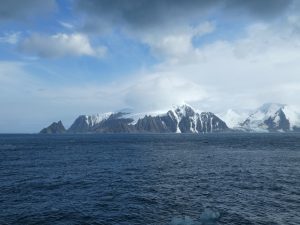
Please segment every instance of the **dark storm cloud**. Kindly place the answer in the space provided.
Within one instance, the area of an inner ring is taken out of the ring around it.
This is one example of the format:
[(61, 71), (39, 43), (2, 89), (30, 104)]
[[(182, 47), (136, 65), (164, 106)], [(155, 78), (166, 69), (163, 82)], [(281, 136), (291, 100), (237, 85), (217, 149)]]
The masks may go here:
[(22, 20), (42, 14), (42, 13), (50, 11), (54, 9), (56, 4), (55, 0), (0, 0), (0, 21), (17, 20)]
[(251, 15), (262, 19), (267, 19), (276, 17), (281, 15), (293, 2), (293, 0), (225, 0), (226, 5), (226, 9), (240, 10), (243, 12), (247, 12)]
[(274, 18), (281, 14), (289, 7), (293, 0), (88, 0), (77, 0), (76, 5), (77, 10), (83, 12), (89, 18), (91, 18), (95, 21), (90, 21), (90, 25), (99, 21), (102, 23), (128, 25), (133, 28), (141, 29), (153, 26), (157, 26), (182, 20), (190, 20), (194, 18), (201, 18), (216, 12), (220, 12), (229, 15), (242, 15), (251, 16), (258, 19), (267, 19)]
[[(158, 24), (167, 20), (178, 19), (185, 16), (189, 14), (195, 14), (195, 12), (200, 12), (212, 6), (218, 2), (217, 0), (205, 1), (190, 0), (184, 1), (174, 0), (176, 1), (168, 0), (117, 0), (113, 1), (109, 0), (99, 0), (101, 1), (94, 0), (88, 1), (82, 0), (78, 0), (77, 8), (91, 16), (98, 17), (107, 21), (115, 23), (123, 22), (127, 23), (132, 26), (136, 27), (149, 26)], [(174, 18), (175, 15), (178, 18)]]

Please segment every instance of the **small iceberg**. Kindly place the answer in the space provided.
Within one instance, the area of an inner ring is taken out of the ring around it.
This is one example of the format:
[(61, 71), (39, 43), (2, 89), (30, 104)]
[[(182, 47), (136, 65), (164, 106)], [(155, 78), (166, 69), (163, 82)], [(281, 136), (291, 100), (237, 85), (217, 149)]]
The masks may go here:
[(170, 225), (217, 225), (217, 222), (220, 218), (220, 213), (215, 209), (209, 208), (205, 208), (205, 209), (200, 216), (199, 219), (195, 219), (195, 220), (188, 216), (180, 217), (174, 217), (171, 222)]
[(220, 214), (217, 210), (209, 208), (205, 208), (204, 212), (200, 215), (200, 219), (201, 225), (215, 225), (219, 218), (220, 218)]

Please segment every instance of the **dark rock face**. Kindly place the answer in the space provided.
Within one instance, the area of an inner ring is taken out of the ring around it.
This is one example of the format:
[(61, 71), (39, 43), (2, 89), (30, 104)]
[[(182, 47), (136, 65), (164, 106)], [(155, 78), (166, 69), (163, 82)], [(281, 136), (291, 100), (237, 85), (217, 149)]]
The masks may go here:
[(264, 124), (267, 125), (269, 131), (274, 132), (281, 130), (282, 131), (289, 131), (290, 129), (290, 123), (286, 116), (282, 110), (283, 109), (279, 109), (275, 114), (274, 116), (268, 118), (268, 119), (264, 121)]
[(71, 126), (68, 130), (68, 132), (73, 133), (82, 133), (89, 132), (92, 126), (88, 122), (88, 118), (86, 116), (82, 115), (78, 117)]
[(250, 126), (250, 123), (251, 121), (248, 117), (244, 122), (240, 123), (241, 128), (242, 127), (246, 127)]
[(133, 122), (134, 121), (130, 118), (126, 118), (126, 113), (120, 112), (116, 113), (114, 113), (110, 114), (107, 118), (100, 119), (95, 116), (79, 116), (74, 122), (68, 130), (69, 133), (126, 133), (133, 132), (135, 131), (135, 127), (129, 123)]
[(188, 106), (184, 106), (176, 109), (173, 111), (168, 111), (166, 115), (155, 116), (155, 117), (150, 116), (146, 116), (138, 121), (136, 125), (137, 131), (143, 132), (166, 133), (176, 133), (174, 132), (183, 133), (200, 133), (217, 132), (229, 130), (225, 122), (210, 112), (205, 112), (200, 114), (195, 112), (192, 108)]
[(174, 115), (170, 110), (166, 115), (152, 117), (154, 116), (146, 116), (143, 118), (138, 120), (138, 121), (135, 125), (136, 130), (139, 132), (143, 132), (162, 133), (172, 133), (176, 132), (177, 128), (177, 121)]
[(177, 131), (177, 116), (174, 112), (170, 110), (171, 111), (168, 111), (166, 115), (160, 116), (160, 117), (162, 121), (165, 125), (167, 128), (168, 126), (168, 132), (172, 132), (172, 133)]
[(149, 132), (160, 133), (167, 132), (168, 130), (168, 129), (165, 124), (164, 124), (159, 116), (151, 117), (153, 116), (146, 116), (143, 118), (138, 120), (138, 121), (135, 126), (136, 130), (139, 132)]
[(61, 134), (66, 132), (66, 130), (64, 126), (61, 121), (57, 121), (59, 122), (55, 122), (51, 124), (51, 125), (46, 128), (42, 129), (40, 132), (40, 134)]
[(200, 118), (197, 124), (197, 128), (198, 132), (206, 133), (209, 132), (220, 132), (224, 131), (229, 130), (229, 129), (224, 121), (223, 121), (218, 117), (212, 113), (210, 112), (204, 112), (200, 114)]

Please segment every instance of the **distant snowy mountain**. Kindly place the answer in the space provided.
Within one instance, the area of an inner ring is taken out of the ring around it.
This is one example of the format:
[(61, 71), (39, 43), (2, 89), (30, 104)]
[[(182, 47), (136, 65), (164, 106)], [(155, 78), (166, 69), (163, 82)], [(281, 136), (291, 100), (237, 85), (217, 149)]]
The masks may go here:
[(293, 130), (299, 130), (300, 128), (300, 110), (297, 108), (293, 106), (284, 106), (282, 110), (286, 116), (290, 123), (290, 128)]
[(180, 106), (175, 107), (167, 112), (167, 113), (155, 116), (146, 116), (138, 120), (135, 126), (138, 131), (153, 132), (162, 132), (185, 133), (200, 133), (219, 132), (228, 130), (227, 124), (211, 112), (205, 112), (199, 113), (194, 110), (190, 105), (185, 104)]
[(82, 115), (77, 118), (68, 130), (70, 132), (76, 133), (79, 132), (89, 132), (91, 129), (102, 121), (108, 118), (113, 113), (109, 112), (111, 113), (107, 113), (92, 115)]
[(120, 112), (91, 115), (81, 115), (76, 119), (67, 131), (69, 133), (143, 133), (147, 132), (154, 133), (197, 133), (220, 132), (229, 130), (225, 122), (211, 112), (197, 112), (190, 106), (185, 104), (185, 105), (178, 106), (171, 109), (165, 113), (158, 112), (142, 113)]
[(152, 133), (205, 133), (230, 131), (251, 132), (291, 132), (295, 131), (300, 132), (300, 114), (297, 108), (283, 104), (271, 103), (267, 103), (250, 113), (235, 111), (231, 109), (222, 114), (216, 115), (211, 112), (200, 112), (185, 104), (179, 106), (175, 106), (166, 112), (156, 112), (134, 113), (133, 110), (126, 110), (119, 112), (114, 112), (92, 115), (80, 115), (66, 131), (61, 122), (51, 124), (50, 126), (42, 130), (41, 133), (143, 133), (147, 132)]
[(279, 132), (296, 131), (298, 128), (300, 123), (299, 114), (291, 107), (282, 104), (272, 103), (266, 103), (257, 109), (257, 110), (250, 114), (248, 118), (240, 124), (239, 128), (245, 131), (260, 132)]

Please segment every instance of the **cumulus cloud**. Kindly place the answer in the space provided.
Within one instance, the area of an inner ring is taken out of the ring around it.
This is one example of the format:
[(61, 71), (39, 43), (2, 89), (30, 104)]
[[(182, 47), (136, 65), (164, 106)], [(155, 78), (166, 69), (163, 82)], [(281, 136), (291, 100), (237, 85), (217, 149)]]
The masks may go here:
[(45, 58), (54, 58), (66, 56), (84, 56), (103, 57), (106, 52), (106, 48), (102, 46), (95, 47), (91, 45), (89, 38), (86, 35), (77, 33), (69, 34), (59, 33), (54, 35), (48, 36), (46, 35), (34, 34), (26, 39), (20, 43), (19, 50), (24, 53), (31, 55), (34, 55)]
[(190, 57), (190, 54), (193, 54), (194, 47), (192, 43), (193, 37), (200, 37), (209, 33), (213, 32), (215, 28), (214, 24), (210, 22), (205, 22), (195, 26), (188, 26), (180, 27), (176, 29), (168, 30), (163, 31), (165, 32), (151, 32), (143, 33), (139, 35), (142, 41), (150, 46), (152, 51), (156, 56), (161, 57), (169, 58), (169, 60), (178, 60), (178, 58)]
[(85, 32), (94, 32), (102, 34), (109, 32), (116, 28), (120, 29), (131, 37), (135, 38), (149, 46), (154, 56), (160, 58), (166, 58), (170, 61), (174, 61), (183, 60), (187, 56), (196, 54), (192, 41), (195, 36), (202, 36), (215, 30), (215, 24), (209, 20), (218, 14), (218, 20), (230, 20), (238, 18), (240, 20), (250, 18), (255, 21), (267, 21), (281, 17), (291, 8), (295, 5), (293, 0), (255, 0), (251, 1), (231, 0), (189, 0), (185, 1), (177, 0), (165, 0), (143, 1), (138, 0), (122, 1), (110, 1), (106, 0), (102, 1), (93, 0), (89, 1), (81, 0), (75, 1), (75, 9), (83, 15), (83, 25), (82, 30)]
[(44, 1), (36, 0), (8, 0), (10, 1), (2, 0), (4, 1), (0, 1), (1, 6), (0, 9), (0, 22), (2, 21), (15, 20), (24, 21), (24, 19), (33, 18), (31, 17), (40, 16), (44, 14), (42, 13), (53, 11), (56, 7), (56, 1), (54, 0), (42, 0)]
[(206, 104), (211, 111), (219, 111), (228, 108), (254, 108), (265, 102), (280, 102), (290, 104), (298, 104), (295, 96), (299, 94), (297, 87), (300, 81), (297, 66), (300, 55), (300, 42), (299, 33), (296, 32), (297, 28), (297, 24), (293, 23), (288, 19), (281, 22), (279, 27), (278, 24), (255, 23), (246, 28), (246, 32), (244, 37), (231, 41), (218, 40), (200, 47), (193, 50), (194, 54), (189, 57), (185, 57), (185, 61), (179, 61), (171, 63), (167, 60), (161, 64), (158, 68), (163, 71), (167, 71), (175, 76), (183, 76), (190, 81), (201, 85), (206, 88), (213, 87), (213, 92), (208, 92), (209, 98), (199, 104)]

